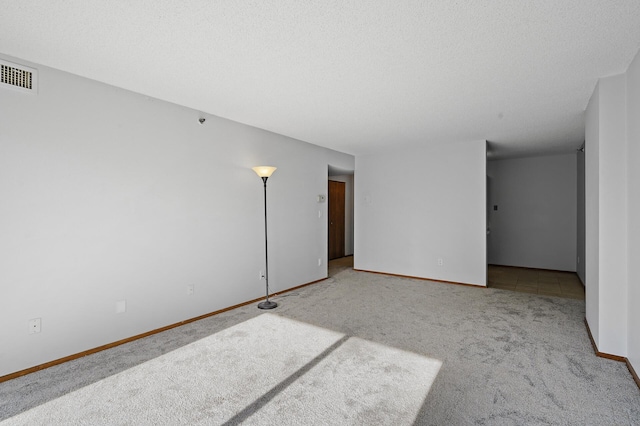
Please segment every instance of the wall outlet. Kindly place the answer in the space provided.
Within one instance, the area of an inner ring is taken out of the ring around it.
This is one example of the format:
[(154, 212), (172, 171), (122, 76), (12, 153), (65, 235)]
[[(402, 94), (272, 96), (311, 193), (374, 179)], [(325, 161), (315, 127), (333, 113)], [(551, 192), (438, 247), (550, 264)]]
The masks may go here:
[(318, 266), (321, 266), (322, 264), (322, 259), (320, 258), (318, 258)]
[(122, 313), (126, 312), (126, 300), (121, 300), (116, 302), (115, 312), (118, 313)]
[(33, 319), (28, 320), (28, 332), (29, 334), (40, 333), (41, 331), (41, 318), (37, 318)]
[(264, 270), (260, 270), (259, 273), (259, 280), (261, 280), (265, 279), (265, 272)]
[(437, 265), (441, 267), (442, 265), (443, 267), (444, 261), (443, 263), (443, 258), (437, 258)]
[(193, 295), (194, 293), (194, 285), (188, 285), (187, 288), (187, 295)]

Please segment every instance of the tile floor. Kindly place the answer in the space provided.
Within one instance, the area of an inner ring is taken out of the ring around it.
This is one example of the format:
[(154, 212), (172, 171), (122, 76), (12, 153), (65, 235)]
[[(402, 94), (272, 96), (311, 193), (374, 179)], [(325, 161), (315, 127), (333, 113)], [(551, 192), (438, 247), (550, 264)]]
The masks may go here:
[(328, 266), (328, 276), (330, 277), (345, 269), (353, 269), (353, 257), (354, 256), (350, 255), (345, 257), (336, 259), (330, 260)]
[(584, 300), (585, 296), (584, 288), (576, 273), (513, 267), (489, 265), (488, 270), (488, 287), (522, 292)]

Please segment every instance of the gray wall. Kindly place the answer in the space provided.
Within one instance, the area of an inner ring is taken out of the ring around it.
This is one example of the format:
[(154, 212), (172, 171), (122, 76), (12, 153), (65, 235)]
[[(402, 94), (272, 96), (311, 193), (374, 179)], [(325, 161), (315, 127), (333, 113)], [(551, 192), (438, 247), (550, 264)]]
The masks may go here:
[[(537, 268), (568, 271), (576, 271), (576, 218), (577, 198), (576, 159), (575, 154), (488, 161), (487, 169), (490, 185), (489, 215), (488, 260), (490, 264)], [(498, 210), (493, 209), (497, 204)]]
[(576, 264), (576, 272), (584, 285), (586, 274), (585, 261), (586, 257), (585, 236), (586, 229), (585, 220), (585, 153), (579, 151), (576, 156), (577, 164), (577, 221), (577, 238), (576, 249), (577, 253)]
[(636, 263), (640, 255), (640, 152), (640, 51), (635, 57), (625, 73), (600, 79), (587, 106), (585, 121), (585, 181), (586, 309), (586, 319), (599, 352), (626, 357), (634, 370), (640, 372), (640, 311), (637, 307), (640, 302), (640, 272)]
[[(274, 292), (327, 277), (327, 203), (318, 203), (316, 195), (326, 193), (328, 164), (347, 170), (355, 170), (354, 157), (209, 115), (203, 125), (198, 124), (199, 112), (38, 65), (12, 60), (39, 69), (39, 93), (35, 95), (0, 89), (0, 262), (0, 369), (1, 376), (263, 296), (265, 286), (258, 273), (264, 268), (263, 184), (250, 167), (271, 164), (279, 168), (268, 181), (270, 286)], [(27, 325), (30, 318), (42, 318), (42, 333), (28, 334)], [(116, 314), (116, 302), (126, 299), (126, 312)], [(187, 286), (194, 285), (194, 295), (188, 295)]]
[(637, 307), (640, 302), (640, 272), (636, 263), (640, 256), (640, 154), (640, 55), (638, 52), (625, 73), (600, 79), (589, 102), (586, 113), (586, 184), (585, 188), (586, 214), (586, 318), (599, 352), (627, 357), (634, 371), (640, 371), (640, 311)]
[(599, 275), (599, 181), (599, 163), (600, 111), (600, 96), (599, 85), (597, 85), (591, 97), (585, 113), (585, 281), (585, 317), (590, 327), (591, 333), (595, 342), (599, 342), (599, 316), (600, 306)]
[(628, 293), (627, 297), (628, 323), (628, 350), (627, 357), (637, 373), (640, 372), (640, 308), (640, 269), (635, 262), (640, 258), (640, 121), (637, 117), (640, 117), (640, 53), (638, 53), (627, 71), (627, 127), (628, 149), (627, 153), (628, 169), (628, 250)]
[[(436, 144), (404, 150), (357, 157), (355, 177), (355, 249), (354, 268), (359, 269), (486, 286), (486, 183), (486, 141), (473, 141), (456, 143)], [(442, 265), (438, 265), (438, 259), (443, 259)]]
[(627, 261), (628, 251), (627, 227), (628, 213), (627, 139), (626, 116), (626, 75), (617, 75), (600, 79), (587, 108), (586, 123), (586, 145), (585, 149), (586, 165), (586, 235), (586, 317), (596, 344), (601, 352), (622, 356), (626, 356), (627, 351), (628, 309), (628, 265)]

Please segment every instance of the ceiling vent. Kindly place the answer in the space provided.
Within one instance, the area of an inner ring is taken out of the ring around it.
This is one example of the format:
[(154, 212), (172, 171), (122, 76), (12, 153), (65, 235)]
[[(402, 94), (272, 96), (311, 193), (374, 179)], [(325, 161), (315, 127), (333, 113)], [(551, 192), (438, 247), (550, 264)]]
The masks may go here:
[(28, 93), (37, 93), (37, 70), (21, 65), (1, 60), (0, 61), (0, 87), (12, 89)]

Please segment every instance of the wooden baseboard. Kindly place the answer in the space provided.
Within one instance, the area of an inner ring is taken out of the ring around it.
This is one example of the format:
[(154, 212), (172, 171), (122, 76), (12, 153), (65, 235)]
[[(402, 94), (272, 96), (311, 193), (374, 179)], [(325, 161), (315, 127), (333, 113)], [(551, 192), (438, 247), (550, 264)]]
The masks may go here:
[[(290, 288), (276, 293), (274, 293), (270, 296), (276, 296), (293, 291), (312, 285), (318, 283), (327, 279), (326, 277), (324, 278), (307, 283)], [(256, 300), (245, 303), (246, 304), (253, 303), (257, 301), (262, 299), (256, 299)], [(235, 308), (230, 308), (233, 309)]]
[(590, 340), (596, 356), (613, 360), (621, 362), (625, 362), (627, 361), (626, 357), (605, 353), (598, 350), (597, 346), (590, 330), (589, 325), (585, 317), (584, 321), (588, 334)]
[[(2, 376), (0, 378), (0, 383), (7, 381), (57, 365), (89, 355), (127, 343), (165, 331), (190, 323), (229, 311), (244, 306), (258, 302), (265, 298), (261, 297), (228, 307), (209, 313), (166, 326), (101, 346), (74, 354), (42, 364)], [(271, 294), (270, 297), (274, 297), (295, 290), (326, 280), (327, 278), (318, 280), (297, 286), (275, 293)]]
[(635, 370), (631, 364), (628, 358), (626, 360), (627, 369), (628, 368), (635, 382), (640, 389), (640, 378)]
[(354, 271), (370, 273), (396, 277), (421, 280), (434, 282), (441, 283), (472, 287), (477, 288), (485, 288), (487, 287), (482, 285), (448, 281), (435, 279), (422, 277), (413, 276), (397, 274), (384, 272), (367, 270), (359, 269), (354, 269)]
[(627, 357), (623, 357), (615, 355), (604, 353), (599, 351), (591, 333), (589, 325), (585, 317), (584, 322), (591, 342), (596, 356), (613, 360), (625, 363), (635, 382), (640, 389), (640, 378)]

